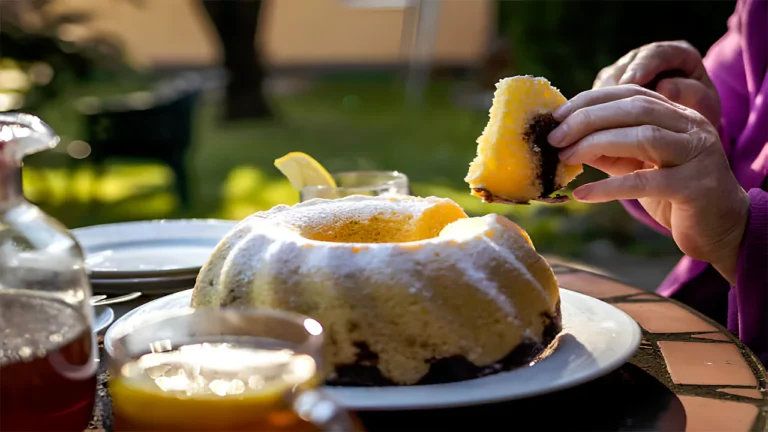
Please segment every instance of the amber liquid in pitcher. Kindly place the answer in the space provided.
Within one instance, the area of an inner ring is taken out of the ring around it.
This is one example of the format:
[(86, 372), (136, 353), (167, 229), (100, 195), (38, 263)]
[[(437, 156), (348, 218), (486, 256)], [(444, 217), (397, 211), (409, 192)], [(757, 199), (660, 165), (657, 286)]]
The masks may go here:
[(3, 289), (0, 293), (0, 430), (17, 431), (81, 431), (86, 428), (92, 415), (96, 385), (96, 367), (93, 350), (95, 349), (93, 335), (87, 320), (81, 312), (62, 300), (40, 293), (33, 294), (19, 290)]

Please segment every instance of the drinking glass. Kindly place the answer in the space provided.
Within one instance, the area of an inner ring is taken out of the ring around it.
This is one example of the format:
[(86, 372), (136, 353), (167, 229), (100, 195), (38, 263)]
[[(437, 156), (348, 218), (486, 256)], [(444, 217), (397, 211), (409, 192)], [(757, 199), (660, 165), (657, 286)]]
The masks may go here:
[(375, 196), (387, 194), (401, 194), (406, 195), (410, 194), (409, 181), (405, 174), (395, 171), (348, 171), (330, 174), (336, 182), (337, 187), (311, 186), (304, 187), (300, 192), (300, 201), (304, 201), (315, 198), (334, 199), (354, 195), (360, 195)]
[(67, 229), (24, 198), (21, 181), (22, 159), (27, 155), (54, 147), (60, 139), (51, 128), (38, 118), (27, 114), (1, 113), (0, 118), (0, 430), (16, 431), (29, 430), (83, 431), (91, 419), (96, 387), (96, 363), (98, 352), (92, 329), (93, 315), (90, 303), (91, 290), (84, 264), (82, 251)]
[(150, 318), (115, 342), (113, 356), (110, 360), (110, 392), (112, 397), (115, 431), (220, 431), (227, 430), (250, 431), (351, 431), (360, 429), (347, 413), (317, 389), (324, 379), (326, 366), (323, 360), (323, 329), (320, 323), (309, 317), (291, 313), (267, 310), (204, 307), (163, 314)]

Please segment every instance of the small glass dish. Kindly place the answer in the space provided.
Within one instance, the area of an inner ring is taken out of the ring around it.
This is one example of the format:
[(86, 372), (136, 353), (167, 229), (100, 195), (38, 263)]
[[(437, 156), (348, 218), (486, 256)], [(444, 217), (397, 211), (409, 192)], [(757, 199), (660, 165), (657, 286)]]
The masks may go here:
[(355, 431), (351, 415), (319, 391), (326, 372), (323, 343), (323, 326), (310, 317), (286, 312), (256, 309), (204, 307), (159, 313), (116, 341), (113, 355), (110, 359), (110, 387), (116, 431), (175, 431), (264, 430), (290, 432), (336, 430)]

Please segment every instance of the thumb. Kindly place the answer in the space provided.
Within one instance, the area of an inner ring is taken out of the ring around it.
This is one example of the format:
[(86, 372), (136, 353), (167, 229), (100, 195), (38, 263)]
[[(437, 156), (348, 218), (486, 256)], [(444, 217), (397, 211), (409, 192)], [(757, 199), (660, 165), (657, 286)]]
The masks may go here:
[(715, 90), (708, 88), (705, 84), (698, 80), (687, 78), (668, 78), (660, 81), (655, 90), (662, 95), (671, 101), (696, 111), (702, 115), (714, 125), (717, 126), (720, 119), (720, 103)]

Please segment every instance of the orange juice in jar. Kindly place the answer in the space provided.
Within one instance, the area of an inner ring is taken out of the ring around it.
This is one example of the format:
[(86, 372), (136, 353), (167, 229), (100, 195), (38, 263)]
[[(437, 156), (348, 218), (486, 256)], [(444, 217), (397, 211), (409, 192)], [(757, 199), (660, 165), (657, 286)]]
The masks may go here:
[(128, 333), (115, 343), (115, 354), (110, 365), (111, 377), (109, 385), (113, 403), (115, 431), (283, 431), (287, 432), (336, 430), (341, 431), (359, 431), (345, 411), (317, 390), (324, 377), (322, 357), (322, 325), (310, 318), (281, 312), (216, 309), (204, 308), (162, 318)]

